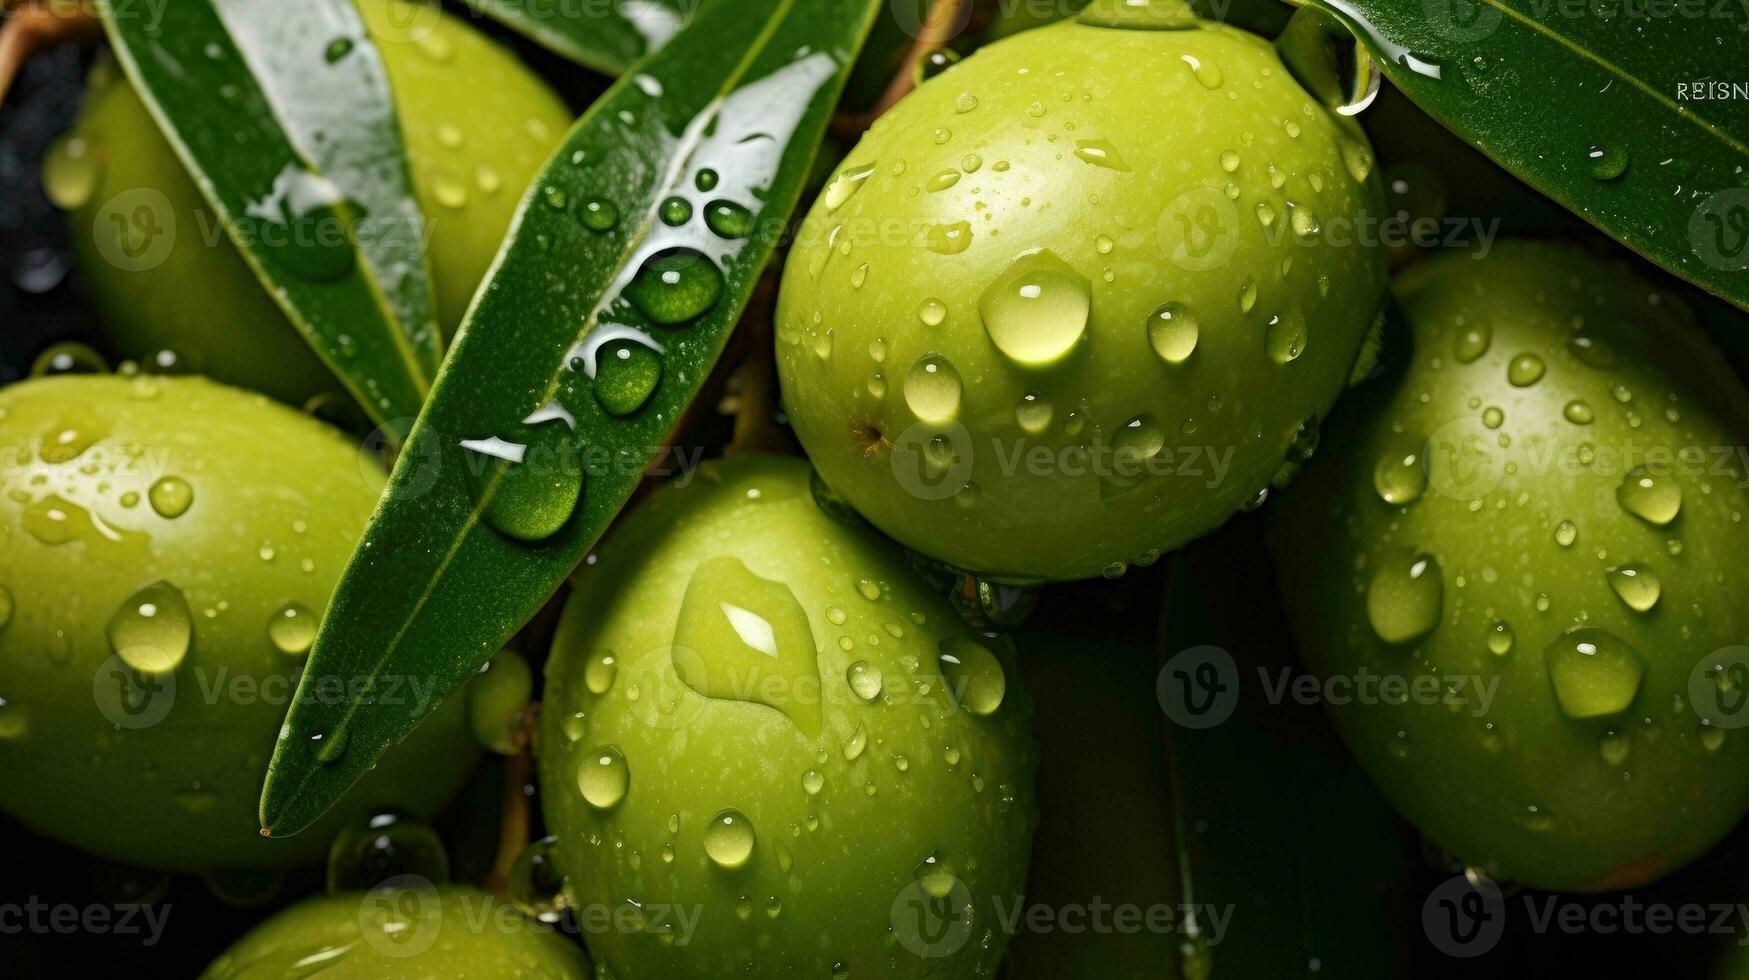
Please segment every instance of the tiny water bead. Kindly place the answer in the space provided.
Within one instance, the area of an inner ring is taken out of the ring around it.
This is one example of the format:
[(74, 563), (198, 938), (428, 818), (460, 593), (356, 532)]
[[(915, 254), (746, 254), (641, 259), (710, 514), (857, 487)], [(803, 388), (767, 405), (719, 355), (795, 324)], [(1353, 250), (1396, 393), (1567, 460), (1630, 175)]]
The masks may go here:
[(1629, 154), (1625, 147), (1618, 145), (1594, 145), (1589, 147), (1585, 154), (1590, 174), (1593, 178), (1604, 181), (1609, 181), (1618, 178), (1626, 171), (1629, 161)]
[(935, 48), (918, 58), (913, 68), (913, 83), (919, 85), (944, 73), (960, 61), (961, 55), (949, 48)]
[(1509, 364), (1507, 376), (1510, 384), (1516, 387), (1528, 387), (1537, 383), (1546, 373), (1546, 363), (1537, 355), (1526, 353), (1515, 356)]
[(428, 825), (394, 811), (377, 813), (340, 831), (330, 845), (326, 867), (326, 886), (330, 893), (366, 891), (388, 879), (403, 875), (417, 875), (434, 884), (445, 884), (449, 878), (449, 859), (441, 837)]
[(606, 811), (615, 808), (627, 794), (630, 779), (629, 768), (621, 750), (616, 745), (606, 745), (591, 750), (583, 756), (577, 775), (578, 788), (586, 803), (597, 810)]
[(294, 600), (280, 607), (269, 620), (267, 630), (270, 641), (279, 652), (288, 656), (300, 657), (309, 652), (316, 636), (318, 621), (316, 614), (307, 606)]
[(1617, 490), (1617, 501), (1624, 510), (1653, 525), (1662, 526), (1670, 524), (1679, 514), (1682, 504), (1682, 491), (1674, 477), (1666, 474), (1658, 474), (1642, 466), (1629, 470)]
[(1023, 431), (1030, 435), (1039, 435), (1048, 429), (1054, 416), (1054, 408), (1050, 400), (1038, 392), (1028, 392), (1018, 401), (1015, 410), (1016, 421)]
[(1438, 625), (1443, 605), (1444, 585), (1441, 567), (1431, 555), (1399, 549), (1383, 557), (1369, 582), (1366, 594), (1367, 615), (1375, 634), (1386, 643), (1404, 643), (1425, 635)]
[(1057, 362), (1077, 346), (1086, 332), (1091, 311), (1091, 283), (1047, 248), (1022, 255), (984, 291), (979, 301), (980, 314), (989, 337), (1006, 357), (1023, 366), (1043, 366)]
[(1199, 340), (1199, 325), (1197, 319), (1183, 303), (1169, 302), (1156, 309), (1149, 319), (1147, 325), (1147, 333), (1150, 344), (1161, 360), (1170, 365), (1179, 365), (1185, 363), (1195, 351)]
[(578, 220), (589, 230), (599, 233), (604, 233), (613, 229), (619, 223), (619, 209), (611, 202), (604, 199), (596, 198), (584, 202), (578, 209)]
[(1570, 718), (1581, 719), (1603, 717), (1618, 714), (1628, 709), (1637, 695), (1646, 666), (1636, 650), (1610, 633), (1589, 627), (1571, 630), (1551, 643), (1545, 651), (1545, 663), (1561, 711)]
[(1304, 351), (1307, 341), (1307, 325), (1304, 315), (1296, 308), (1291, 308), (1279, 314), (1272, 315), (1266, 325), (1265, 346), (1270, 358), (1278, 364), (1287, 364), (1297, 359)]
[(939, 666), (949, 693), (962, 708), (977, 717), (991, 716), (1001, 706), (1006, 693), (1006, 675), (999, 658), (983, 644), (970, 640), (948, 639), (941, 642), (939, 650)]
[(726, 870), (735, 870), (744, 867), (751, 857), (756, 844), (757, 837), (752, 824), (745, 815), (735, 808), (725, 808), (712, 817), (704, 832), (704, 847), (707, 855), (715, 865)]
[(104, 374), (109, 372), (109, 365), (98, 352), (85, 344), (74, 342), (60, 342), (45, 348), (33, 362), (30, 373), (31, 377), (39, 377), (75, 374)]
[(918, 359), (905, 375), (903, 392), (906, 404), (919, 419), (926, 422), (951, 420), (958, 411), (964, 387), (959, 373), (943, 355), (931, 353)]
[(1486, 644), (1490, 652), (1497, 656), (1504, 656), (1511, 652), (1515, 644), (1516, 638), (1515, 632), (1509, 623), (1501, 620), (1493, 623), (1488, 630)]
[(1655, 572), (1648, 568), (1635, 565), (1613, 566), (1606, 570), (1606, 576), (1612, 589), (1622, 601), (1637, 612), (1647, 612), (1656, 606), (1661, 596), (1661, 581)]
[(192, 620), (186, 600), (181, 591), (167, 582), (159, 581), (140, 590), (124, 602), (108, 623), (107, 634), (112, 651), (131, 668), (146, 674), (167, 674), (176, 670), (188, 653), (193, 633)]
[(708, 258), (691, 249), (677, 248), (661, 252), (648, 259), (625, 290), (625, 296), (638, 310), (655, 323), (666, 326), (677, 326), (689, 323), (714, 308), (721, 297), (724, 286), (723, 275)]

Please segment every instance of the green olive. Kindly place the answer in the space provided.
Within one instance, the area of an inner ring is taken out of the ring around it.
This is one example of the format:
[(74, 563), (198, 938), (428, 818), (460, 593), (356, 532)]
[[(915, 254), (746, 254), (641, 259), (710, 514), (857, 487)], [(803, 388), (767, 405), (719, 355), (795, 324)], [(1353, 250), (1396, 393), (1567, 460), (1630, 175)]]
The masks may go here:
[[(778, 313), (778, 359), (786, 406), (797, 434), (827, 483), (876, 526), (913, 550), (992, 579), (1061, 580), (1122, 573), (1219, 526), (1303, 454), (1316, 425), (1346, 384), (1385, 289), (1385, 256), (1355, 226), (1381, 209), (1382, 194), (1363, 133), (1302, 90), (1263, 39), (1211, 21), (1173, 20), (1169, 31), (1100, 27), (1110, 4), (1095, 4), (1081, 19), (1032, 30), (987, 47), (923, 85), (871, 128), (818, 200), (787, 263)], [(1145, 14), (1171, 18), (1171, 5), (1157, 0)]]
[(308, 899), (275, 915), (239, 939), (200, 974), (204, 980), (247, 980), (314, 975), (340, 980), (374, 980), (385, 977), (447, 977), (453, 980), (483, 980), (527, 976), (551, 980), (586, 980), (592, 975), (583, 952), (548, 925), (522, 918), (511, 904), (479, 890), (453, 886), (435, 887), (420, 879), (392, 880), (369, 892), (345, 892)]
[[(456, 790), (475, 756), (463, 698), (452, 699), (400, 746), (318, 828), (292, 838), (261, 838), (255, 813), (263, 774), (323, 611), (380, 492), (384, 475), (328, 427), (258, 396), (195, 378), (71, 376), (20, 383), (0, 391), (0, 770), (0, 808), (41, 833), (129, 865), (177, 871), (284, 867), (321, 858), (336, 827), (383, 806), (428, 816)], [(347, 687), (335, 677), (310, 696), (343, 697)], [(394, 696), (422, 697), (411, 679)]]
[(1734, 730), (1748, 659), (1749, 614), (1736, 578), (1749, 559), (1744, 457), (1747, 394), (1674, 296), (1570, 246), (1506, 241), (1484, 258), (1452, 253), (1411, 268), (1396, 285), (1413, 330), (1397, 371), (1356, 394), (1327, 431), (1324, 454), (1276, 514), (1275, 548), (1291, 619), (1312, 670), (1345, 681), (1332, 712), (1354, 753), (1393, 802), (1433, 842), (1481, 872), (1543, 889), (1589, 891), (1634, 887), (1681, 867), (1719, 840), (1749, 808), (1749, 734)]
[[(81, 269), (116, 352), (150, 366), (168, 350), (178, 368), (258, 390), (295, 405), (339, 386), (247, 267), (130, 83), (106, 69), (93, 84), (77, 127), (44, 171), (50, 195), (72, 210), (72, 240)], [(500, 244), (524, 188), (570, 126), (571, 114), (553, 93), (501, 46), (433, 6), (394, 0), (361, 0), (358, 7), (382, 57), (395, 97), (417, 197), (428, 222), (429, 259), (440, 324), (452, 334)], [(171, 233), (169, 248), (153, 249), (145, 238), (152, 228)], [(94, 179), (68, 180), (62, 171), (94, 169)], [(75, 152), (83, 165), (68, 163)]]
[(1022, 895), (1035, 816), (1030, 702), (1020, 683), (1009, 644), (976, 637), (883, 539), (824, 515), (810, 495), (808, 466), (790, 458), (741, 457), (707, 467), (685, 489), (663, 489), (626, 517), (580, 576), (557, 631), (541, 715), (540, 776), (557, 862), (579, 921), (604, 923), (585, 935), (594, 958), (622, 980), (752, 975), (775, 978), (991, 976), (1008, 941), (996, 915)]

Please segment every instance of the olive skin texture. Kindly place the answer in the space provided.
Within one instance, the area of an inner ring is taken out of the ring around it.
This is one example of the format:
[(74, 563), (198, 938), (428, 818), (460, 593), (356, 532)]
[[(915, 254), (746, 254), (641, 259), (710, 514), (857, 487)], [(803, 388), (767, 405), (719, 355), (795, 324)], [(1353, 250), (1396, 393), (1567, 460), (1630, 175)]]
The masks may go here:
[[(329, 427), (264, 398), (197, 378), (71, 376), (25, 382), (0, 390), (0, 773), (0, 808), (40, 833), (128, 865), (178, 872), (281, 868), (319, 860), (338, 826), (386, 806), (427, 817), (454, 793), (477, 756), (461, 697), (440, 707), (318, 826), (293, 838), (261, 838), (255, 812), (265, 769), (319, 619), (382, 487), (383, 474)], [(399, 696), (419, 696), (410, 683)]]
[(626, 516), (581, 575), (557, 628), (541, 716), (540, 772), (544, 810), (569, 899), (581, 919), (639, 913), (638, 923), (585, 933), (593, 959), (620, 979), (755, 976), (991, 977), (1008, 942), (995, 914), (1022, 896), (1036, 815), (1031, 710), (1008, 643), (977, 638), (883, 539), (823, 514), (810, 493), (808, 466), (797, 458), (741, 457), (706, 466), (686, 488), (664, 488)]
[(369, 892), (345, 892), (310, 898), (273, 916), (242, 937), (202, 972), (202, 980), (250, 980), (304, 975), (317, 962), (322, 976), (342, 980), (498, 980), (505, 977), (536, 977), (545, 980), (587, 980), (592, 975), (583, 951), (549, 926), (521, 918), (507, 902), (471, 888), (456, 886), (433, 887), (419, 879), (404, 886), (394, 879)]
[[(257, 390), (294, 405), (341, 388), (249, 269), (130, 83), (111, 69), (94, 82), (74, 133), (99, 170), (96, 183), (70, 215), (75, 255), (115, 353), (151, 366), (168, 350), (180, 369)], [(361, 0), (358, 8), (382, 58), (395, 97), (416, 196), (427, 221), (428, 254), (440, 325), (447, 336), (453, 333), (497, 251), (526, 185), (569, 128), (572, 116), (554, 93), (495, 42), (436, 8), (394, 0)], [(173, 246), (161, 257), (147, 250), (140, 269), (122, 267), (109, 257), (140, 255), (140, 243), (121, 240), (137, 202), (149, 202), (157, 228), (174, 228)]]
[(1268, 486), (1345, 386), (1384, 292), (1386, 255), (1347, 233), (1382, 207), (1382, 192), (1363, 133), (1304, 92), (1261, 38), (1215, 23), (1191, 20), (1184, 30), (1117, 29), (1074, 20), (1032, 30), (984, 48), (920, 87), (873, 126), (814, 205), (788, 261), (778, 308), (777, 353), (787, 415), (824, 480), (874, 525), (914, 551), (990, 579), (1019, 582), (1114, 575), (1213, 530)]
[(1684, 866), (1724, 836), (1749, 806), (1749, 737), (1734, 729), (1731, 667), (1749, 628), (1737, 573), (1749, 559), (1742, 448), (1749, 396), (1672, 296), (1574, 247), (1504, 241), (1484, 259), (1451, 253), (1411, 267), (1396, 285), (1413, 332), (1395, 370), (1357, 391), (1327, 429), (1320, 457), (1270, 518), (1288, 613), (1309, 668), (1326, 677), (1384, 676), (1436, 685), (1445, 695), (1353, 698), (1329, 708), (1351, 749), (1388, 797), (1434, 843), (1489, 876), (1547, 890), (1589, 892), (1636, 887)]

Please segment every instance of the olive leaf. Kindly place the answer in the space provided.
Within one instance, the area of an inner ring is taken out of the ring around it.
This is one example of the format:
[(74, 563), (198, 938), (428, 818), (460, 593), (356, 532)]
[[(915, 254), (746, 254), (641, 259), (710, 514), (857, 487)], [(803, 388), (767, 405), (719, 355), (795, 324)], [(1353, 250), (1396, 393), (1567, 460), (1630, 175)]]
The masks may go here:
[(617, 77), (638, 61), (662, 48), (706, 6), (718, 0), (584, 0), (572, 3), (555, 3), (550, 0), (464, 0), (470, 7), (491, 17), (554, 52), (588, 68)]
[(1743, 13), (1719, 4), (1573, 3), (1550, 0), (1304, 0), (1338, 17), (1370, 51), (1387, 77), (1427, 113), (1521, 179), (1652, 261), (1745, 309), (1749, 307), (1749, 99), (1743, 95)]
[(1319, 706), (1296, 695), (1292, 680), (1304, 678), (1268, 574), (1258, 575), (1257, 558), (1263, 549), (1256, 521), (1239, 521), (1174, 556), (1162, 617), (1162, 667), (1156, 687), (1166, 714), (1169, 771), (1183, 902), (1201, 917), (1185, 948), (1185, 977), (1285, 977), (1317, 972), (1330, 976), (1383, 980), (1407, 975), (1408, 937), (1420, 931), (1411, 918), (1420, 906), (1410, 896), (1412, 865), (1394, 812), (1349, 757)]
[[(294, 324), (375, 421), (416, 415), (441, 357), (441, 341), (424, 253), (423, 220), (413, 195), (398, 118), (381, 59), (350, 0), (182, 0), (150, 8), (106, 0), (98, 9), (117, 58), (243, 257)], [(111, 211), (149, 236), (175, 235), (165, 204), (142, 187), (131, 202), (112, 202)]]
[(542, 606), (622, 507), (650, 467), (668, 467), (664, 443), (711, 371), (796, 205), (851, 62), (881, 0), (738, 0), (708, 7), (662, 51), (640, 63), (584, 116), (528, 192), (509, 240), (471, 310), (329, 609), (269, 769), (260, 812), (267, 832), (286, 835), (307, 826), (442, 698), (454, 692)]

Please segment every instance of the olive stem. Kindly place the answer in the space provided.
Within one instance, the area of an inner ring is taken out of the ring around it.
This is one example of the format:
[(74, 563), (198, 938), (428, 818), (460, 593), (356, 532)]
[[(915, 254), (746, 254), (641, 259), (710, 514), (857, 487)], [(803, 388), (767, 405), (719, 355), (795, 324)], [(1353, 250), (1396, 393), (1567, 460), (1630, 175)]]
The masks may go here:
[(485, 890), (501, 897), (508, 897), (511, 872), (518, 858), (528, 846), (530, 837), (530, 817), (529, 796), (523, 791), (529, 780), (532, 760), (532, 735), (539, 708), (539, 702), (531, 702), (521, 714), (517, 739), (522, 747), (516, 755), (505, 758), (501, 791), (501, 813), (499, 843), (492, 869), (484, 884)]
[(97, 20), (89, 5), (82, 3), (69, 13), (56, 6), (19, 0), (7, 0), (5, 22), (0, 27), (0, 104), (3, 104), (12, 84), (26, 62), (37, 52), (60, 43), (85, 39), (97, 34)]
[(761, 279), (741, 328), (749, 341), (747, 355), (733, 375), (736, 383), (734, 401), (735, 420), (732, 438), (724, 449), (724, 456), (752, 453), (789, 453), (793, 448), (790, 439), (776, 420), (777, 408), (775, 365), (771, 340), (775, 285), (770, 276)]
[(949, 26), (958, 22), (963, 8), (972, 0), (934, 0), (917, 34), (898, 71), (874, 106), (866, 112), (858, 114), (841, 114), (834, 119), (831, 127), (833, 134), (845, 138), (854, 137), (862, 132), (915, 88), (915, 72), (918, 62), (934, 49), (941, 47), (950, 39)]

